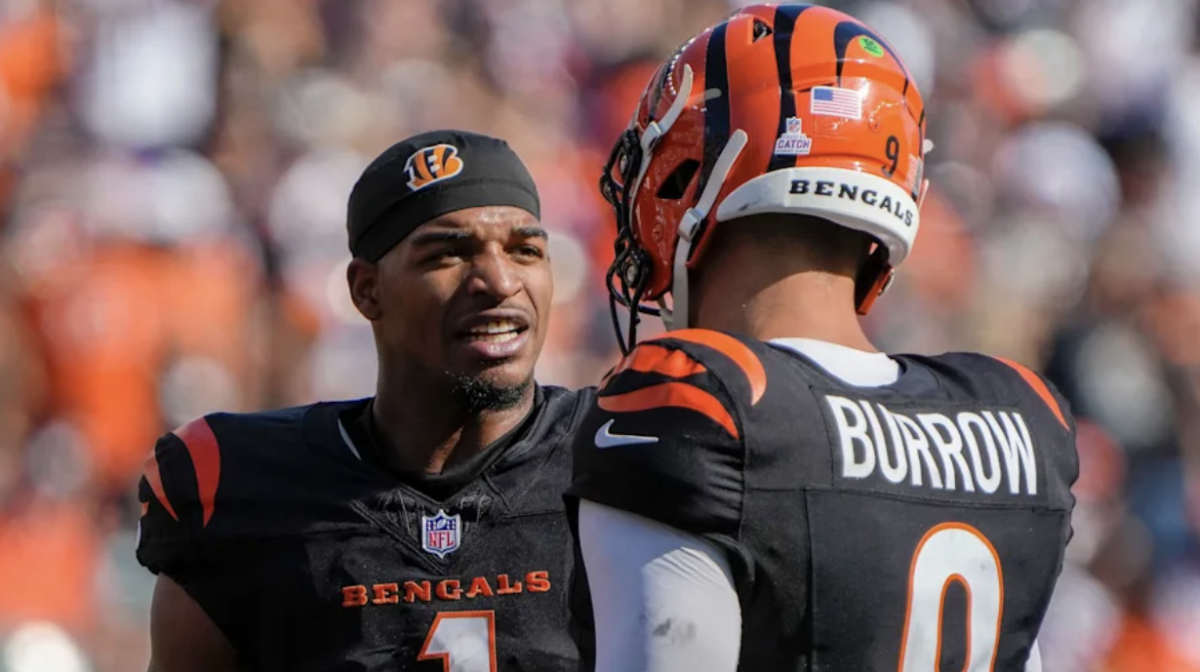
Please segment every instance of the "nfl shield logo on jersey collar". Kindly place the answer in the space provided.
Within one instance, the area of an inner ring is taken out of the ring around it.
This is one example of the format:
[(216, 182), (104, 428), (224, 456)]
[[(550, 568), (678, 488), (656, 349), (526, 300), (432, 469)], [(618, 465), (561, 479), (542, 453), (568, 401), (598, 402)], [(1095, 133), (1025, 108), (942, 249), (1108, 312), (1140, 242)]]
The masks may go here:
[(422, 515), (422, 546), (424, 550), (441, 558), (459, 549), (461, 537), (461, 517), (458, 513), (452, 516), (446, 514), (443, 509), (439, 509), (438, 513), (433, 516)]

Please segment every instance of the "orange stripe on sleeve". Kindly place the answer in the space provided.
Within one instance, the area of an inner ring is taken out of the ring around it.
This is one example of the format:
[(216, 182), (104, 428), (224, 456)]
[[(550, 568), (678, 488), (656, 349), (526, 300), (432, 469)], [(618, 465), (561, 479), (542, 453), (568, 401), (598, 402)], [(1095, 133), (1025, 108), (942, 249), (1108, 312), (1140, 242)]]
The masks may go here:
[(1003, 358), (995, 358), (1013, 369), (1032, 387), (1050, 409), (1061, 424), (1069, 430), (1069, 426), (1063, 414), (1059, 405), (1043, 380), (1031, 370), (1019, 363)]
[(720, 425), (734, 438), (738, 438), (739, 434), (735, 422), (721, 402), (706, 391), (685, 383), (671, 382), (652, 386), (617, 395), (599, 397), (597, 403), (601, 409), (611, 412), (634, 412), (669, 407), (682, 408), (697, 411)]
[(630, 358), (622, 362), (616, 371), (631, 370), (649, 373), (659, 373), (672, 378), (684, 378), (688, 376), (706, 371), (705, 367), (682, 351), (673, 351), (659, 346), (647, 345), (637, 349)]
[(157, 459), (156, 451), (152, 450), (145, 462), (143, 474), (156, 498), (173, 519), (178, 521), (179, 519), (165, 492), (162, 484), (158, 460)]
[(622, 360), (601, 382), (601, 390), (613, 376), (628, 370), (649, 373), (657, 373), (672, 378), (679, 379), (707, 371), (704, 366), (683, 352), (649, 344), (642, 344)]
[(215, 498), (220, 479), (220, 449), (210, 426), (204, 418), (199, 418), (188, 423), (172, 432), (183, 441), (193, 462), (198, 485), (198, 492), (203, 511), (203, 525), (206, 526), (211, 518), (215, 509)]
[(720, 332), (700, 329), (688, 329), (668, 332), (650, 340), (673, 339), (700, 344), (717, 350), (735, 362), (747, 377), (752, 391), (751, 403), (756, 404), (764, 394), (767, 385), (765, 369), (756, 355), (745, 345), (736, 339)]

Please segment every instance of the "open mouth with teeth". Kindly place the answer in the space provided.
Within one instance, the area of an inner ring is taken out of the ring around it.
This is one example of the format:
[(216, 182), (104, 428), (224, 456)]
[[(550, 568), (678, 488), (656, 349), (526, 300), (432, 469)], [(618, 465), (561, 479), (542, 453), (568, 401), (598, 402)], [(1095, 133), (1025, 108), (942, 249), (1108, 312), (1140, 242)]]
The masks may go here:
[(465, 336), (468, 340), (497, 344), (507, 343), (517, 338), (529, 328), (512, 320), (499, 319), (488, 321), (487, 323), (475, 326), (466, 331)]

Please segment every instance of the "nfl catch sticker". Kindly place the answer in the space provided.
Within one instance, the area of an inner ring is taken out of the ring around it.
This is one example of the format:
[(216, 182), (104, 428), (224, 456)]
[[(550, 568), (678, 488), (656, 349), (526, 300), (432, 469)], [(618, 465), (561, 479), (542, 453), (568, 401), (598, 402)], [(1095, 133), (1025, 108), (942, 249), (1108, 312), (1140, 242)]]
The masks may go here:
[(774, 151), (775, 155), (797, 156), (810, 154), (813, 140), (802, 132), (802, 119), (795, 117), (789, 117), (786, 121), (786, 130), (777, 140)]
[(885, 51), (879, 42), (867, 36), (861, 36), (858, 40), (860, 47), (868, 54), (877, 58), (883, 57), (885, 55)]
[(408, 159), (405, 165), (405, 170), (409, 178), (407, 184), (408, 188), (413, 191), (417, 191), (427, 186), (453, 177), (461, 173), (464, 167), (464, 162), (458, 155), (458, 148), (453, 145), (444, 143), (416, 150)]
[(440, 509), (433, 517), (422, 515), (422, 546), (424, 550), (441, 558), (459, 549), (461, 538), (461, 516), (457, 514), (451, 516), (446, 514), (444, 510)]
[(848, 119), (861, 120), (863, 105), (861, 93), (859, 90), (836, 87), (817, 86), (812, 89), (811, 95), (810, 112), (816, 116), (828, 116)]

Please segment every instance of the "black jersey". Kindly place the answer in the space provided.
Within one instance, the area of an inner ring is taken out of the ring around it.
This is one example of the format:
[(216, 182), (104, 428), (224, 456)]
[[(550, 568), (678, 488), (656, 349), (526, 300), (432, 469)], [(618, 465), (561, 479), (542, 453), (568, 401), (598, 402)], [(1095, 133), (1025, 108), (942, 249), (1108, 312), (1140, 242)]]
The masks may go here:
[[(710, 331), (686, 329), (639, 345), (609, 376), (574, 441), (575, 476), (567, 498), (572, 505), (582, 498), (643, 516), (709, 539), (727, 551), (744, 615), (739, 671), (929, 671), (941, 669), (1006, 672), (1023, 671), (1052, 593), (1070, 534), (1071, 486), (1077, 475), (1074, 426), (1065, 401), (1034, 373), (1016, 364), (978, 355), (896, 356), (902, 373), (894, 384), (869, 388), (849, 386), (802, 355), (784, 347)], [(576, 577), (573, 603), (581, 623), (591, 618), (585, 578)], [(591, 651), (585, 630), (580, 650)]]
[(222, 630), (250, 669), (266, 671), (575, 672), (579, 658), (567, 628), (566, 587), (573, 554), (561, 496), (570, 478), (569, 436), (594, 394), (539, 387), (533, 413), (511, 437), (486, 451), (480, 468), (459, 484), (442, 480), (429, 487), (409, 483), (366, 459), (364, 440), (353, 436), (368, 401), (327, 403), (261, 414), (214, 414), (188, 424), (159, 440), (139, 487), (143, 509), (137, 555), (142, 564), (179, 582)]

